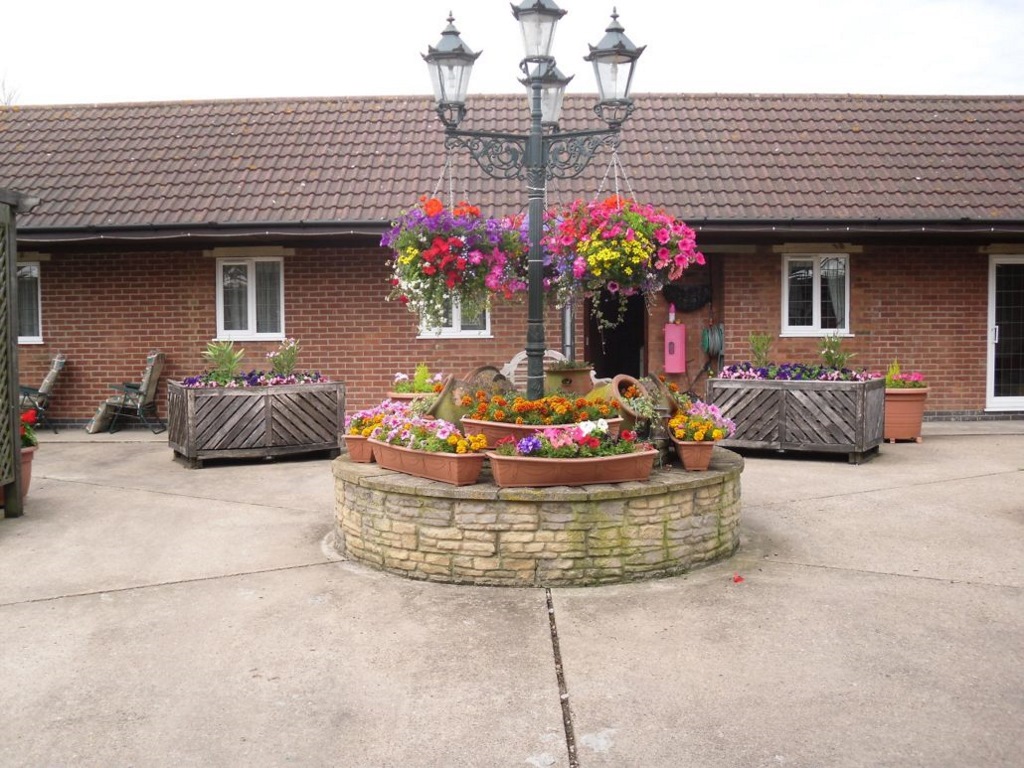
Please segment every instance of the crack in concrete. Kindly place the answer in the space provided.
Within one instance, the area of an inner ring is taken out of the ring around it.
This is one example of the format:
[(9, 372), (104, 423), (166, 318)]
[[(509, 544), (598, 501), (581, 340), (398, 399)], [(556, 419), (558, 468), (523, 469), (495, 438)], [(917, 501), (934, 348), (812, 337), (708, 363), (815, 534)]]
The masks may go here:
[(579, 768), (574, 728), (569, 697), (561, 654), (552, 594), (550, 588), (546, 588), (545, 592), (552, 645), (553, 657), (561, 707), (569, 762), (569, 768)]
[(286, 566), (278, 566), (269, 568), (166, 581), (141, 584), (120, 587), (54, 595), (4, 602), (0, 602), (0, 608), (38, 603), (42, 603), (64, 599), (130, 592), (132, 591), (234, 578), (329, 565), (334, 565), (339, 561), (331, 560), (317, 562), (303, 563)]

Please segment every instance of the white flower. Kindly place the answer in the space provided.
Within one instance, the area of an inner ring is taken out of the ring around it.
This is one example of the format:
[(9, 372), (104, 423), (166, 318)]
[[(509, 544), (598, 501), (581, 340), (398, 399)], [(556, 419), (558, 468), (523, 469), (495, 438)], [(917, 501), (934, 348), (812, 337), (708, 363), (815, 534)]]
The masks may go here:
[(594, 431), (606, 433), (608, 432), (608, 422), (603, 418), (596, 421), (584, 421), (579, 423), (579, 429), (585, 436)]

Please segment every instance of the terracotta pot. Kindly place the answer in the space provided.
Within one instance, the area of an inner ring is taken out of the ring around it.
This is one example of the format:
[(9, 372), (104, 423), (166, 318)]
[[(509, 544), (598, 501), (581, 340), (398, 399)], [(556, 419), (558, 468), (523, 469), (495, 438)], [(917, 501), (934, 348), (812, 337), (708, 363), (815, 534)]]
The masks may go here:
[(348, 451), (349, 457), (353, 462), (362, 463), (370, 463), (374, 461), (373, 446), (367, 437), (359, 435), (346, 434), (345, 437), (345, 444)]
[(672, 441), (675, 446), (677, 455), (684, 468), (689, 471), (704, 471), (709, 468), (714, 448), (714, 441), (682, 441), (672, 437)]
[(549, 394), (560, 392), (585, 396), (593, 389), (592, 366), (581, 367), (571, 369), (549, 369), (545, 371), (545, 392)]
[[(576, 424), (558, 425), (525, 425), (472, 419), (464, 416), (461, 420), (464, 434), (483, 434), (486, 438), (488, 447), (494, 447), (498, 441), (506, 437), (510, 436), (517, 440), (548, 428), (572, 428)], [(618, 436), (623, 420), (620, 416), (612, 419), (607, 419), (609, 436)]]
[(921, 431), (925, 402), (928, 392), (928, 387), (922, 388), (885, 388), (883, 438), (892, 442), (896, 440), (913, 440), (921, 443)]
[[(20, 468), (21, 478), (21, 499), (23, 503), (28, 493), (31, 481), (32, 471), (32, 462), (38, 446), (22, 447)], [(0, 506), (5, 502), (5, 494), (3, 486), (0, 486)]]
[(487, 453), (495, 483), (501, 487), (524, 487), (573, 486), (649, 480), (657, 450), (649, 450), (637, 453), (603, 457), (567, 459), (520, 456), (505, 456), (492, 452)]
[(376, 461), (381, 467), (411, 475), (459, 486), (473, 484), (477, 482), (483, 466), (484, 454), (480, 453), (461, 454), (423, 451), (408, 449), (370, 439)]

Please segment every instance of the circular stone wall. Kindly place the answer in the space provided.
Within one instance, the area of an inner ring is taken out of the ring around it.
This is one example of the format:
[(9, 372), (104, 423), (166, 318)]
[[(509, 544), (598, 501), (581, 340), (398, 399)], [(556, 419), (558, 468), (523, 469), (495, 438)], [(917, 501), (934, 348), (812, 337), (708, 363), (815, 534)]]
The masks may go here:
[(479, 484), (458, 487), (352, 462), (344, 455), (333, 462), (336, 502), (335, 546), (342, 555), (373, 567), (411, 578), (453, 583), (510, 586), (558, 586), (604, 584), (677, 575), (733, 554), (739, 539), (741, 456), (717, 446), (710, 471), (689, 473), (677, 467), (655, 470), (647, 482), (547, 488), (500, 488), (492, 483), (486, 467)]

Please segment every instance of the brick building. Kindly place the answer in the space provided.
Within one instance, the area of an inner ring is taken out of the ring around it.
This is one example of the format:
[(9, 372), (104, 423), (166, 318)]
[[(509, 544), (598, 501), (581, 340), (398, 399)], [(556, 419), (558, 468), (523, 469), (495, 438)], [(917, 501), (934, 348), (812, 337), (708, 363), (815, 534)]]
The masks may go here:
[[(249, 332), (235, 332), (249, 367), (263, 367), (263, 356), (286, 336), (302, 341), (301, 367), (318, 369), (347, 385), (350, 410), (379, 401), (396, 371), (411, 371), (417, 362), (454, 374), (509, 359), (525, 342), (525, 304), (495, 303), (486, 329), (421, 336), (417, 320), (398, 304), (387, 302), (387, 253), (378, 244), (387, 223), (426, 193), (450, 190), (494, 215), (525, 210), (523, 183), (489, 179), (459, 152), (446, 156), (442, 130), (427, 96), (0, 108), (0, 184), (41, 200), (18, 220), (21, 382), (37, 384), (56, 351), (69, 358), (56, 390), (51, 415), (62, 422), (85, 422), (112, 383), (137, 378), (149, 348), (167, 353), (166, 378), (198, 373), (207, 341), (225, 335), (224, 281), (237, 274), (271, 289), (249, 303), (271, 312), (269, 332), (255, 314), (240, 320)], [(694, 227), (709, 263), (684, 275), (687, 298), (687, 372), (677, 378), (698, 390), (707, 371), (748, 358), (750, 333), (770, 333), (774, 359), (815, 361), (822, 334), (840, 331), (858, 366), (882, 370), (895, 357), (930, 380), (930, 418), (1024, 414), (1024, 97), (640, 95), (618, 151), (625, 178), (600, 154), (581, 177), (548, 185), (551, 203), (619, 191), (665, 208)], [(646, 313), (640, 301), (617, 336), (601, 339), (579, 311), (577, 356), (596, 362), (599, 374), (660, 372), (668, 301), (658, 300)], [(528, 111), (521, 95), (471, 98), (466, 129), (525, 131)], [(595, 127), (587, 96), (568, 96), (561, 126), (568, 130)], [(561, 346), (560, 314), (551, 308), (547, 324), (549, 347)]]

